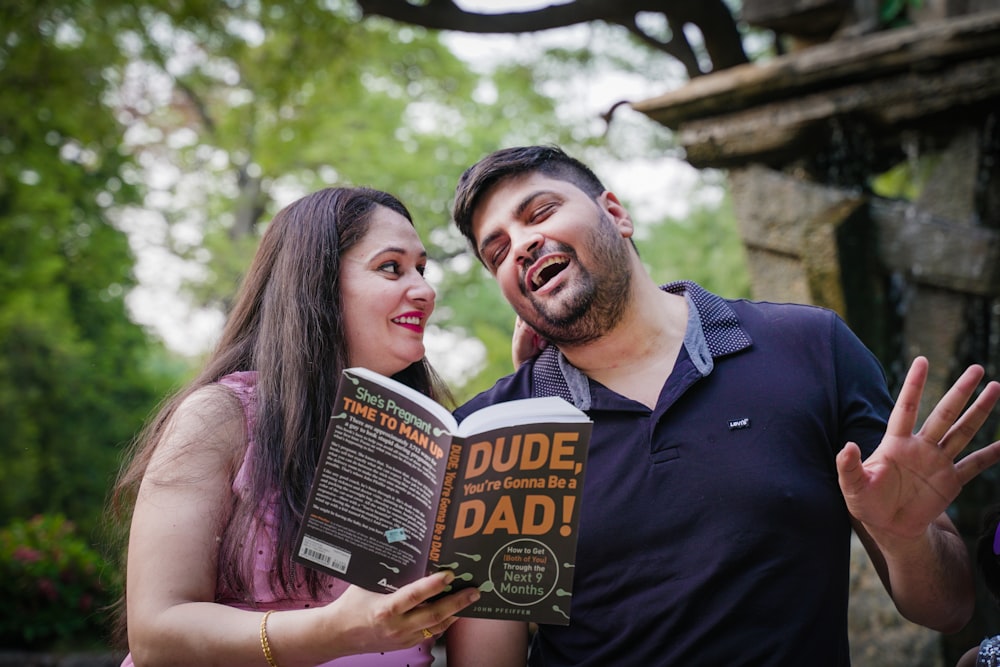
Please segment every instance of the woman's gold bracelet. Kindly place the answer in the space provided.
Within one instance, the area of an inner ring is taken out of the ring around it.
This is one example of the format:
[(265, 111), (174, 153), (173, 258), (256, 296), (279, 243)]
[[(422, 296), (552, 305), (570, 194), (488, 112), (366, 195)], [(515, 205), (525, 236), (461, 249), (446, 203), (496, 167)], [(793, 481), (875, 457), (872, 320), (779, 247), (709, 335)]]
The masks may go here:
[(275, 610), (268, 610), (262, 617), (260, 625), (260, 643), (265, 659), (270, 667), (279, 667), (273, 657), (270, 646), (267, 633), (267, 622), (268, 618)]

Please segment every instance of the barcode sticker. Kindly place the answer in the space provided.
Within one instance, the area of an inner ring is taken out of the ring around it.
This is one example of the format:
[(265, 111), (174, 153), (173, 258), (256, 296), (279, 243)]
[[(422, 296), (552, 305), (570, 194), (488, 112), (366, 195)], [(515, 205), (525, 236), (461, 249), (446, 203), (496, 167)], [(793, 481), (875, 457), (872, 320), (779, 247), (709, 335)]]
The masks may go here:
[(299, 551), (299, 556), (325, 566), (341, 574), (347, 571), (351, 557), (351, 553), (310, 537), (304, 536)]

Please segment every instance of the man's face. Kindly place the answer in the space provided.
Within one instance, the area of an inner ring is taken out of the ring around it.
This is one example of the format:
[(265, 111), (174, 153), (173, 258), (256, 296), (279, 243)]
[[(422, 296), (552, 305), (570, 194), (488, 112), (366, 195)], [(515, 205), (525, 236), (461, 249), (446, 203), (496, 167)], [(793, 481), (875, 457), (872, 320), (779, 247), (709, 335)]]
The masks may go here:
[(557, 344), (581, 344), (597, 338), (615, 326), (624, 310), (630, 279), (630, 251), (627, 239), (632, 233), (631, 220), (612, 193), (605, 192), (595, 201), (573, 184), (536, 173), (502, 181), (486, 192), (477, 205), (472, 224), (479, 255), (496, 278), (503, 294), (521, 318), (534, 327), (541, 335)]

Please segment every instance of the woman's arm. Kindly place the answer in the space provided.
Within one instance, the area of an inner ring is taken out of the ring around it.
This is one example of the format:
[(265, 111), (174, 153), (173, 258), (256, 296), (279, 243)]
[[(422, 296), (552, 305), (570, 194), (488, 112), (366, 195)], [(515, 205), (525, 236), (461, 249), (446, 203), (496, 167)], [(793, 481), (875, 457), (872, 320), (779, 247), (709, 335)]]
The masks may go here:
[[(232, 479), (245, 451), (246, 437), (242, 410), (237, 400), (222, 387), (207, 387), (190, 396), (179, 408), (153, 456), (139, 491), (132, 520), (127, 567), (127, 603), (130, 650), (137, 665), (265, 665), (260, 636), (263, 612), (244, 611), (215, 603), (218, 549), (223, 526), (229, 518)], [(454, 622), (453, 614), (471, 603), (476, 590), (463, 591), (428, 604), (422, 603), (445, 589), (450, 572), (421, 579), (387, 596), (352, 587), (335, 601), (323, 607), (273, 613), (267, 620), (268, 641), (276, 662), (284, 667), (313, 665), (348, 654), (395, 650), (412, 646), (424, 640), (423, 628), (440, 634)]]

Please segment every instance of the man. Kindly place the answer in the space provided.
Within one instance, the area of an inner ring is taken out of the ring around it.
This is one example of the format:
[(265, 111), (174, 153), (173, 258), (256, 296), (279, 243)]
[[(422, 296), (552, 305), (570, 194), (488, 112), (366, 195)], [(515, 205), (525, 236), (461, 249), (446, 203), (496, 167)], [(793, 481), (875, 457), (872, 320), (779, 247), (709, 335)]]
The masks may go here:
[[(562, 665), (846, 665), (850, 529), (857, 531), (898, 609), (908, 619), (943, 632), (956, 632), (968, 622), (975, 604), (969, 554), (945, 511), (967, 481), (1000, 459), (1000, 441), (954, 462), (1000, 398), (1000, 385), (992, 381), (963, 413), (984, 371), (976, 365), (966, 371), (914, 435), (915, 416), (927, 371), (926, 359), (915, 360), (894, 409), (878, 362), (832, 311), (809, 306), (724, 300), (689, 282), (658, 287), (644, 269), (631, 241), (634, 227), (627, 211), (587, 167), (552, 146), (498, 150), (466, 171), (457, 188), (453, 218), (520, 318), (551, 343), (542, 353), (458, 410), (459, 417), (487, 403), (540, 394), (561, 395), (589, 413), (594, 425), (583, 498), (570, 626), (540, 626), (531, 643), (530, 665)], [(450, 667), (525, 665), (528, 634), (522, 623), (462, 619), (448, 632)]]

